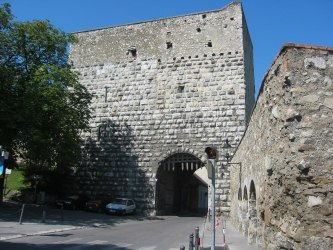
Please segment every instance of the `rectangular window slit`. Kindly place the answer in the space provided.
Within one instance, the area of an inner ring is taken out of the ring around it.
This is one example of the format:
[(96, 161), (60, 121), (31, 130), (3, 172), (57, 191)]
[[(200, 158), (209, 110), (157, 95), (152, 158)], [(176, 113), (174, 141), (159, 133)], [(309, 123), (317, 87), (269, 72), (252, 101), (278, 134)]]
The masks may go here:
[(183, 93), (185, 88), (185, 86), (181, 85), (182, 86), (178, 86), (178, 93)]

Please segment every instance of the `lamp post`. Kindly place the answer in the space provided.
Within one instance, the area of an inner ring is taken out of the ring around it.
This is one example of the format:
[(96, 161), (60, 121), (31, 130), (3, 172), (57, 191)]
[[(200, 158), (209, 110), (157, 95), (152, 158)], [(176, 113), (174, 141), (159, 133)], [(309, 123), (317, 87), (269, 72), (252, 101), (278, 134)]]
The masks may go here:
[[(211, 179), (211, 228), (212, 232), (211, 243), (211, 250), (215, 250), (215, 180), (216, 166), (216, 162), (218, 159), (218, 152), (216, 148), (217, 147), (210, 146), (206, 147), (205, 151), (207, 158), (207, 164), (208, 178)], [(227, 138), (222, 146), (223, 149), (228, 149), (233, 148), (230, 144), (228, 140)], [(226, 158), (227, 164), (238, 164), (242, 165), (239, 163), (229, 163), (229, 161), (231, 157), (228, 151), (224, 156)]]
[(208, 177), (212, 180), (211, 189), (211, 228), (212, 232), (211, 236), (211, 250), (215, 250), (215, 172), (217, 156), (217, 151), (215, 147), (206, 147), (205, 151), (207, 156), (207, 163)]

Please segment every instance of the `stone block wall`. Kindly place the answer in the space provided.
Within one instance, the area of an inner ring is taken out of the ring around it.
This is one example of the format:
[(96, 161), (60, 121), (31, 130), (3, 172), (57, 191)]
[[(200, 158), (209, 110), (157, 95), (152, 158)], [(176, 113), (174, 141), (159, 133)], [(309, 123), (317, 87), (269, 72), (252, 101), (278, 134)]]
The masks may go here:
[[(80, 73), (79, 81), (93, 94), (91, 131), (82, 135), (85, 140), (83, 166), (79, 169), (80, 189), (89, 192), (109, 192), (134, 198), (143, 210), (154, 210), (155, 183), (156, 173), (162, 161), (171, 155), (177, 153), (186, 153), (195, 156), (205, 165), (204, 149), (208, 145), (220, 145), (225, 138), (229, 138), (237, 142), (242, 136), (254, 102), (254, 84), (252, 54), (252, 46), (240, 3), (234, 3), (221, 10), (114, 27), (76, 33), (79, 42), (71, 46), (70, 57), (75, 71)], [(220, 210), (229, 210), (229, 180), (220, 177), (217, 181), (217, 205)], [(223, 165), (219, 164), (220, 172)]]
[(270, 68), (263, 81), (256, 105), (253, 111), (249, 125), (232, 159), (231, 172), (231, 218), (236, 227), (248, 237), (250, 243), (257, 244), (260, 249), (333, 249), (333, 243), (333, 141), (333, 48), (289, 44), (284, 46)]

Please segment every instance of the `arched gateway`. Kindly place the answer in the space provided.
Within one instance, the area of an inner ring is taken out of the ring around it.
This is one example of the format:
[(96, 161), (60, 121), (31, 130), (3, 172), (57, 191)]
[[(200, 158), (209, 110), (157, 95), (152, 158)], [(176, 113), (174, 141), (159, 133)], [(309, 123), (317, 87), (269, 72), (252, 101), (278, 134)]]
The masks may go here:
[(203, 166), (203, 162), (200, 159), (193, 155), (188, 153), (175, 153), (165, 159), (161, 162), (156, 175), (157, 182), (156, 183), (156, 210), (157, 214), (169, 214), (201, 212), (204, 213), (207, 211), (208, 201), (208, 188), (207, 183), (195, 174), (196, 171)]

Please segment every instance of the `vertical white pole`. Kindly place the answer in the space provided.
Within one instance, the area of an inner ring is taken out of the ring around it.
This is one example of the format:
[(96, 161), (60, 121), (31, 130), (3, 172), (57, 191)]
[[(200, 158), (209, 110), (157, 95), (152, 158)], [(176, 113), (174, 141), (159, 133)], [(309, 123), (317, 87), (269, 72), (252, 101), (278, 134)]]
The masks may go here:
[(212, 232), (211, 239), (211, 250), (215, 250), (215, 159), (209, 159), (212, 165), (212, 181), (211, 198), (211, 228)]

